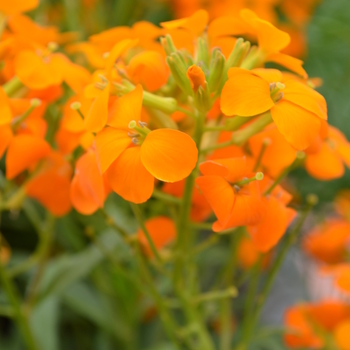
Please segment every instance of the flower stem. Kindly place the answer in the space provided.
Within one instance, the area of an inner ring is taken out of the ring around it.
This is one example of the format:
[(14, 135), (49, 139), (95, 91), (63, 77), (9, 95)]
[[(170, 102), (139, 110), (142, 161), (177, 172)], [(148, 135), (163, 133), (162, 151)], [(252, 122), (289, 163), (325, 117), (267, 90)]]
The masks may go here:
[(131, 207), (134, 213), (135, 217), (139, 224), (147, 240), (151, 250), (155, 257), (159, 263), (162, 263), (162, 260), (154, 243), (145, 225), (143, 216), (139, 206), (135, 204), (131, 203)]

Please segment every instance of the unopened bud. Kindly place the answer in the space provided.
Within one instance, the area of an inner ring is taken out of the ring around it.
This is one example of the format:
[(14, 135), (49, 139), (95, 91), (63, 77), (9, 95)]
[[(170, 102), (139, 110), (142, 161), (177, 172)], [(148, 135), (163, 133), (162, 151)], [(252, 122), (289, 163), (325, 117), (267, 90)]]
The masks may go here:
[(212, 102), (208, 85), (205, 81), (204, 89), (201, 85), (195, 94), (194, 95), (194, 101), (197, 109), (202, 112), (205, 113), (209, 111), (212, 107)]
[(209, 63), (209, 50), (207, 40), (202, 37), (199, 37), (197, 41), (197, 63), (201, 63), (208, 67)]
[(179, 87), (184, 93), (188, 95), (192, 95), (192, 90), (190, 82), (187, 77), (186, 74), (186, 69), (187, 69), (185, 64), (181, 57), (181, 54), (178, 52), (174, 53), (172, 53), (171, 56), (167, 57), (166, 61), (171, 71), (173, 77), (175, 81)]
[(206, 80), (206, 79), (205, 75), (203, 71), (200, 67), (196, 65), (193, 65), (188, 68), (186, 75), (190, 82), (191, 86), (191, 87), (195, 93), (198, 91), (199, 87), (205, 88)]
[(224, 73), (225, 63), (226, 62), (225, 58), (220, 49), (215, 49), (212, 54), (212, 57), (209, 70), (210, 70), (208, 81), (209, 88), (211, 92), (217, 90), (219, 87)]
[(171, 54), (176, 52), (177, 50), (173, 42), (172, 37), (168, 34), (166, 35), (160, 39), (161, 44), (163, 47), (167, 55), (168, 56), (172, 55)]

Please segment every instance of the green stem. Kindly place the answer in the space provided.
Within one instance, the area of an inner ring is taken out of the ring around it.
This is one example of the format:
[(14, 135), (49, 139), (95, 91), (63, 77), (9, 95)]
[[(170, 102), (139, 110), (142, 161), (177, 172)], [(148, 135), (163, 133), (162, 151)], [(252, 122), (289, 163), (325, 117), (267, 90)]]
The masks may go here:
[(138, 261), (138, 265), (141, 271), (141, 275), (145, 280), (149, 288), (149, 290), (157, 306), (158, 311), (163, 324), (166, 331), (171, 340), (178, 350), (182, 348), (176, 334), (176, 330), (178, 327), (175, 321), (169, 311), (167, 307), (163, 297), (159, 294), (158, 290), (155, 288), (153, 279), (151, 274), (148, 268), (148, 263), (143, 254), (139, 245), (135, 248)]
[(259, 259), (258, 259), (253, 268), (250, 282), (247, 295), (245, 298), (244, 306), (242, 332), (242, 339), (240, 345), (236, 348), (240, 350), (247, 349), (245, 347), (248, 343), (250, 337), (251, 327), (251, 321), (253, 317), (253, 311), (255, 300), (257, 293), (259, 285), (260, 274), (263, 256), (264, 255), (260, 255)]
[(160, 264), (162, 263), (162, 260), (154, 243), (151, 236), (148, 231), (145, 225), (143, 216), (139, 206), (133, 203), (130, 203), (136, 219), (138, 222), (142, 230), (155, 257)]
[(14, 77), (3, 85), (2, 87), (7, 96), (11, 97), (24, 86), (17, 76)]
[(19, 294), (12, 280), (8, 276), (1, 262), (0, 264), (0, 280), (2, 285), (11, 305), (12, 305), (13, 316), (19, 328), (26, 346), (26, 349), (31, 350), (40, 350), (35, 340), (29, 325), (28, 319), (26, 317), (21, 307), (21, 303)]
[(177, 106), (177, 111), (181, 112), (189, 116), (194, 119), (196, 119), (197, 118), (195, 114), (188, 110), (179, 106)]
[[(222, 281), (226, 285), (231, 285), (236, 270), (238, 259), (238, 247), (243, 233), (243, 229), (239, 229), (238, 231), (231, 233), (230, 252), (230, 258), (229, 262), (222, 271), (217, 281), (216, 286)], [(220, 307), (220, 350), (230, 350), (232, 343), (232, 336), (231, 313), (231, 299), (222, 300)]]
[[(240, 146), (244, 144), (249, 138), (263, 130), (263, 129), (273, 121), (269, 112), (262, 115), (249, 125), (243, 129), (237, 131), (232, 135), (232, 139), (230, 141), (219, 143), (215, 145), (202, 149), (201, 152), (205, 154), (217, 149), (228, 147), (234, 145)], [(237, 125), (243, 125), (252, 118), (236, 117), (234, 118), (241, 118), (237, 120)], [(226, 126), (226, 130), (233, 130), (228, 128)]]
[(176, 204), (180, 204), (181, 203), (181, 199), (177, 197), (173, 196), (163, 192), (162, 191), (155, 188), (153, 191), (152, 196), (153, 197), (161, 200), (165, 202)]

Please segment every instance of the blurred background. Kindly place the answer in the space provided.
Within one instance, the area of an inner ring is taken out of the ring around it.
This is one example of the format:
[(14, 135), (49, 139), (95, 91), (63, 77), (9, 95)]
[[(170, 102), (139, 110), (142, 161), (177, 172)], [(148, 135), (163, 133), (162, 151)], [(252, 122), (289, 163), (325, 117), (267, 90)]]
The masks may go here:
[[(241, 8), (249, 7), (261, 17), (270, 21), (280, 28), (289, 32), (292, 38), (292, 43), (287, 53), (303, 59), (309, 76), (321, 78), (324, 84), (318, 88), (328, 102), (329, 122), (340, 129), (350, 140), (350, 11), (349, 0), (178, 0), (42, 0), (39, 7), (29, 15), (41, 24), (57, 26), (61, 31), (76, 32), (77, 40), (86, 40), (91, 35), (116, 26), (132, 26), (136, 21), (144, 20), (156, 23), (190, 15), (199, 8), (207, 9), (212, 19), (222, 15), (236, 15)], [(46, 350), (94, 349), (105, 350), (134, 348), (126, 345), (130, 342), (141, 342), (137, 349), (158, 350), (172, 349), (162, 345), (162, 339), (157, 339), (161, 325), (147, 322), (152, 316), (153, 310), (144, 305), (145, 316), (145, 326), (136, 330), (131, 329), (134, 322), (138, 319), (140, 311), (132, 307), (137, 301), (137, 295), (125, 279), (107, 265), (101, 268), (101, 254), (93, 249), (79, 253), (89, 242), (88, 232), (83, 232), (82, 227), (101, 227), (101, 219), (98, 215), (88, 218), (73, 213), (59, 220), (56, 230), (57, 256), (64, 250), (72, 255), (60, 258), (55, 270), (51, 269), (42, 281), (42, 290), (50, 293), (50, 297), (45, 299), (35, 311), (33, 323), (37, 334), (41, 338)], [(262, 319), (265, 325), (280, 326), (284, 308), (309, 297), (304, 287), (305, 278), (302, 274), (302, 267), (298, 266), (299, 251), (291, 252), (282, 269), (266, 307)], [(36, 248), (37, 238), (34, 228), (35, 222), (22, 213), (2, 213), (1, 231), (12, 249), (13, 263), (20, 262)], [(350, 187), (350, 174), (348, 170), (342, 179), (326, 182), (321, 182), (309, 177), (303, 169), (293, 172), (292, 184), (302, 197), (311, 192), (317, 193), (320, 199), (319, 208), (323, 214), (339, 190)], [(0, 350), (21, 350), (17, 331), (8, 318), (0, 316)], [(130, 230), (133, 224), (129, 219), (129, 212), (118, 207), (118, 198), (114, 196), (106, 205), (112, 207), (117, 220)], [(213, 253), (212, 261), (218, 262), (225, 257), (219, 247)], [(278, 341), (265, 347), (270, 350), (284, 348)], [(25, 273), (18, 280), (19, 285), (25, 285), (28, 277)], [(89, 278), (98, 286), (99, 291), (89, 288)], [(114, 276), (113, 281), (106, 281), (106, 276)], [(112, 245), (119, 243), (111, 240)]]

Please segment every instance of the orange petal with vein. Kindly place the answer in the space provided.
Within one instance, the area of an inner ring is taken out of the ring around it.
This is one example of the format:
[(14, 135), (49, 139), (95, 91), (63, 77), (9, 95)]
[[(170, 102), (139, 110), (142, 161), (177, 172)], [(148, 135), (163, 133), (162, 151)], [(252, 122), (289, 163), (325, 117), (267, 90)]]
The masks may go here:
[(279, 131), (292, 146), (299, 150), (303, 150), (312, 144), (318, 135), (321, 125), (321, 121), (316, 115), (297, 105), (286, 100), (282, 99), (271, 110), (272, 117)]
[(231, 215), (234, 206), (235, 200), (235, 196), (233, 188), (230, 185), (223, 177), (217, 176), (201, 176), (196, 179), (196, 183), (200, 189), (206, 199), (213, 210), (216, 216), (221, 222), (225, 223)]
[(238, 68), (231, 68), (229, 71), (229, 79), (224, 85), (221, 96), (221, 110), (225, 115), (230, 116), (237, 115), (250, 117), (267, 111), (275, 105), (270, 96), (269, 83), (263, 79), (246, 70)]
[(152, 195), (154, 184), (154, 177), (149, 173), (141, 162), (140, 151), (140, 147), (132, 147), (125, 150), (108, 169), (106, 173), (108, 182), (113, 190), (122, 197), (127, 200), (136, 203), (142, 203), (148, 200)]
[(100, 93), (94, 100), (86, 117), (85, 121), (85, 126), (88, 131), (92, 132), (97, 132), (101, 130), (106, 124), (108, 119), (108, 108), (109, 94), (110, 88), (108, 84)]
[(283, 99), (294, 103), (313, 113), (322, 119), (327, 120), (327, 105), (324, 97), (313, 89), (297, 81), (293, 80), (289, 80), (285, 83), (285, 87), (283, 90), (284, 95)]
[(119, 156), (131, 143), (131, 139), (128, 135), (128, 132), (125, 130), (121, 130), (108, 127), (97, 134), (96, 139), (96, 144), (97, 158), (99, 162), (100, 168), (103, 174), (108, 168)]
[(262, 198), (266, 210), (263, 218), (257, 225), (248, 227), (248, 232), (251, 236), (254, 244), (257, 249), (261, 252), (265, 253), (269, 251), (270, 249), (276, 245), (285, 232), (292, 219), (295, 217), (296, 213), (293, 209), (287, 208), (278, 200), (271, 196), (268, 198)]
[(198, 155), (198, 151), (195, 143), (189, 135), (179, 131), (171, 129), (158, 129), (149, 133), (141, 146), (141, 159), (144, 166), (153, 176), (162, 181), (169, 182), (174, 182), (179, 181), (185, 178), (189, 175), (196, 165)]

